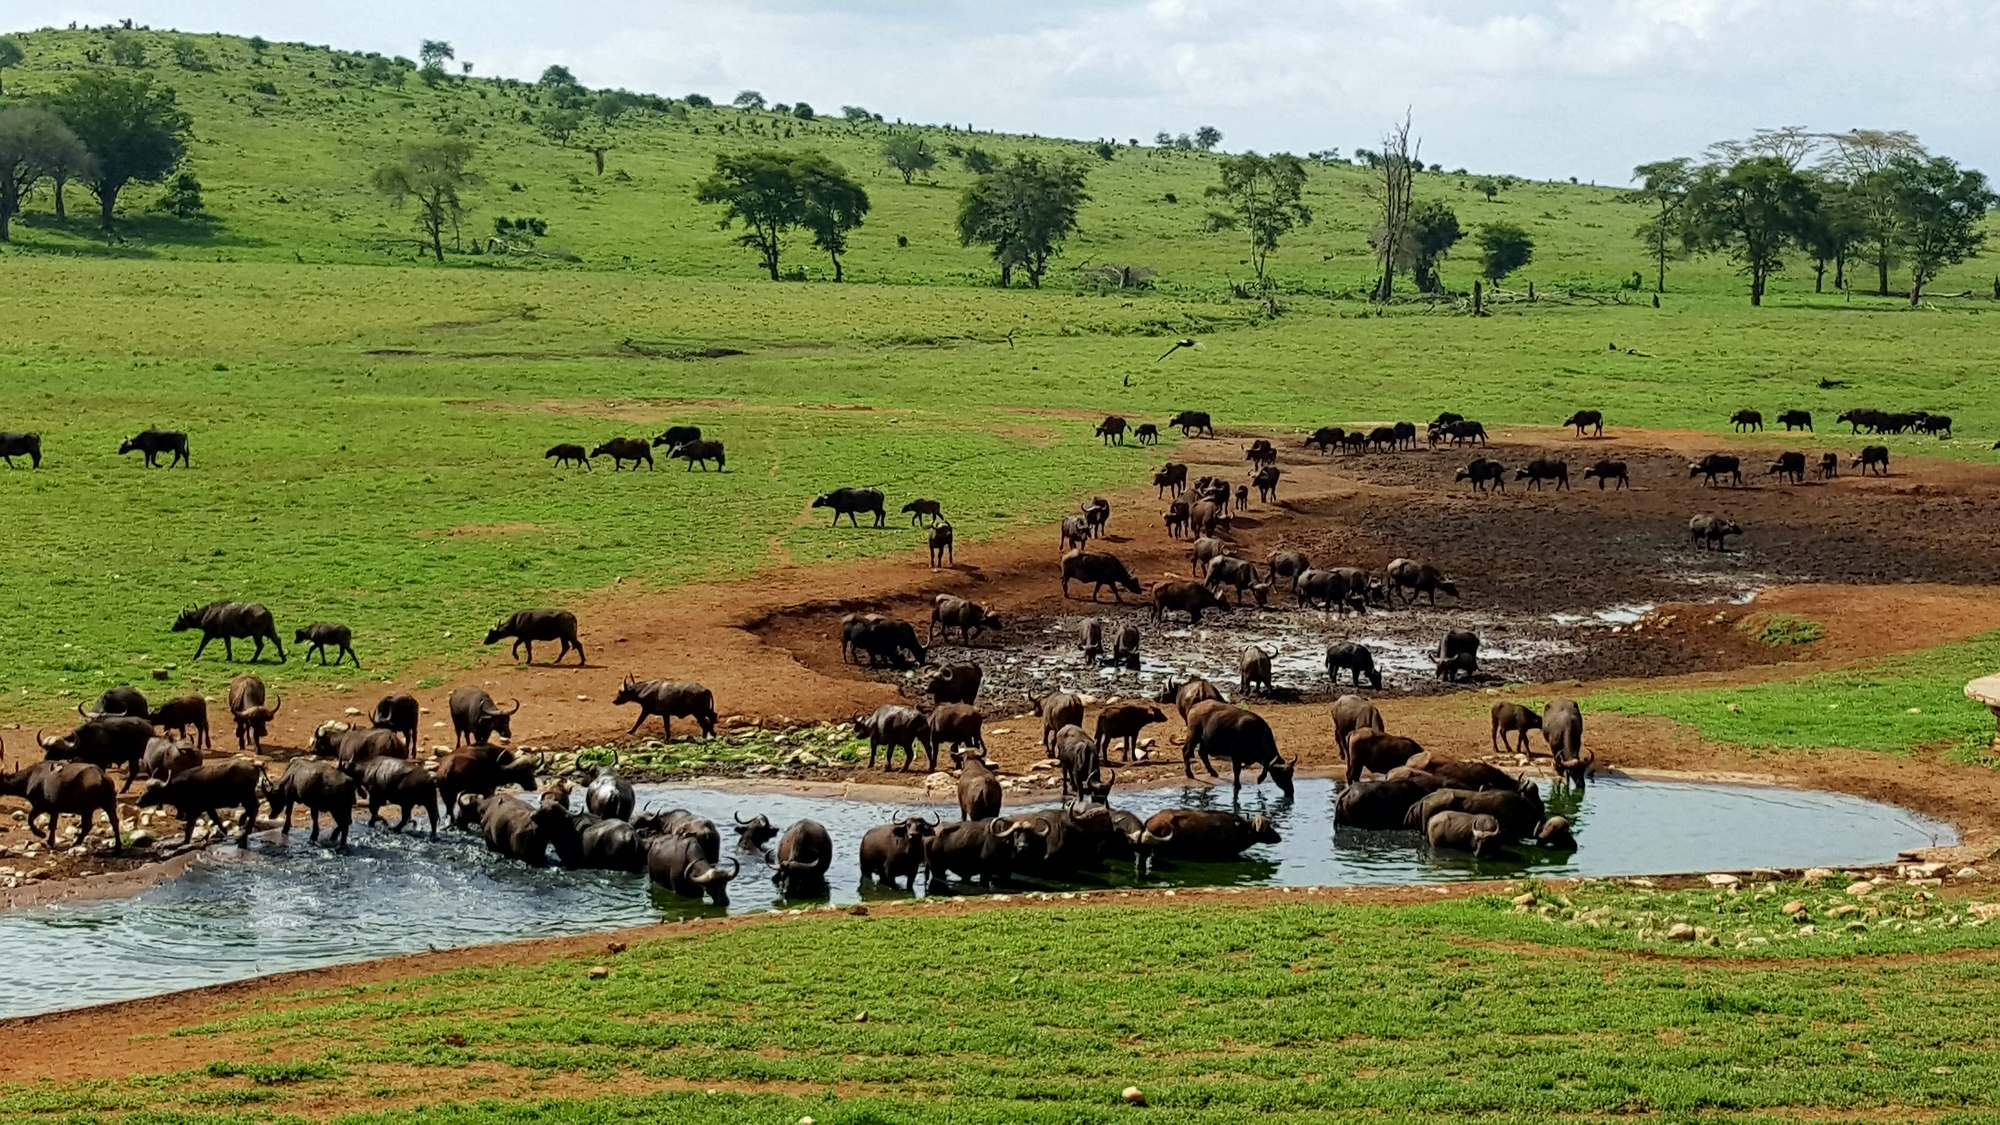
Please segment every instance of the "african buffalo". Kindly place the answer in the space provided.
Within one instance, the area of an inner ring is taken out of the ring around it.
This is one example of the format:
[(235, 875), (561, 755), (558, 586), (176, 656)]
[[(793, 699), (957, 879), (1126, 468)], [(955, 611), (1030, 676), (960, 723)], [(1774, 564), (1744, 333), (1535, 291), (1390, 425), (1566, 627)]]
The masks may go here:
[(1606, 481), (1616, 481), (1615, 489), (1629, 488), (1629, 470), (1626, 462), (1615, 460), (1602, 460), (1585, 469), (1583, 475), (1585, 481), (1596, 477), (1600, 491), (1604, 488)]
[(885, 771), (894, 769), (894, 752), (900, 747), (905, 753), (904, 771), (913, 768), (915, 746), (920, 743), (924, 746), (933, 771), (936, 763), (937, 747), (932, 735), (930, 720), (916, 708), (901, 704), (884, 704), (869, 715), (855, 719), (853, 727), (856, 737), (867, 737), (870, 752), (869, 767), (873, 769), (878, 748), (887, 748), (883, 766)]
[(647, 849), (633, 825), (620, 818), (611, 818), (585, 813), (571, 817), (577, 836), (575, 861), (565, 864), (576, 869), (621, 871), (631, 874), (644, 873), (647, 866)]
[(378, 758), (406, 759), (410, 752), (399, 735), (392, 731), (373, 728), (354, 728), (345, 722), (334, 721), (320, 724), (309, 743), (309, 751), (314, 757), (334, 759), (343, 771), (354, 775), (365, 763)]
[(1154, 704), (1143, 702), (1119, 702), (1106, 706), (1097, 717), (1095, 739), (1101, 751), (1108, 756), (1109, 747), (1114, 740), (1123, 740), (1123, 760), (1130, 762), (1136, 750), (1138, 738), (1146, 726), (1165, 721), (1165, 714)]
[(1502, 463), (1481, 457), (1470, 462), (1467, 467), (1458, 471), (1455, 480), (1459, 482), (1470, 482), (1476, 491), (1486, 491), (1489, 484), (1498, 491), (1505, 491), (1506, 467)]
[(1104, 588), (1111, 587), (1115, 601), (1122, 602), (1121, 589), (1137, 594), (1143, 592), (1140, 583), (1116, 556), (1106, 553), (1072, 550), (1063, 555), (1060, 564), (1060, 575), (1064, 598), (1069, 598), (1069, 586), (1072, 581), (1090, 583), (1093, 587), (1092, 602), (1098, 601)]
[(154, 780), (168, 780), (175, 774), (201, 765), (204, 759), (200, 750), (190, 743), (167, 738), (157, 737), (150, 740), (142, 755), (139, 770), (141, 776)]
[(870, 666), (904, 667), (911, 663), (922, 664), (927, 658), (927, 647), (919, 641), (914, 626), (898, 619), (872, 614), (846, 615), (842, 620), (842, 647), (844, 660), (851, 653), (857, 659), (865, 655)]
[(916, 877), (923, 866), (926, 845), (940, 823), (919, 817), (908, 817), (868, 829), (860, 840), (859, 865), (863, 881), (872, 879), (879, 885), (895, 888), (898, 879), (904, 880), (906, 889), (914, 891)]
[(1166, 425), (1181, 428), (1184, 437), (1199, 432), (1206, 436), (1214, 436), (1209, 412), (1184, 410), (1177, 413), (1167, 421)]
[(295, 644), (304, 644), (308, 646), (301, 660), (308, 661), (315, 650), (320, 654), (323, 667), (328, 665), (326, 650), (331, 647), (337, 651), (333, 663), (338, 664), (344, 659), (351, 660), (356, 668), (360, 667), (358, 658), (351, 646), (352, 632), (348, 626), (334, 623), (315, 623), (295, 631)]
[[(1492, 706), (1490, 737), (1492, 749), (1496, 754), (1509, 749), (1525, 754), (1528, 748), (1528, 732), (1541, 729), (1542, 717), (1533, 710), (1523, 705), (1510, 702), (1498, 702)], [(1518, 746), (1509, 746), (1505, 738), (1510, 734), (1516, 735)]]
[(1427, 843), (1433, 850), (1446, 849), (1468, 852), (1477, 856), (1488, 855), (1500, 846), (1502, 832), (1500, 822), (1491, 815), (1448, 810), (1432, 815), (1423, 825)]
[(1411, 808), (1429, 793), (1425, 786), (1417, 781), (1403, 780), (1365, 781), (1347, 783), (1340, 791), (1335, 803), (1334, 818), (1335, 825), (1368, 830), (1390, 830), (1404, 828)]
[(513, 785), (527, 791), (535, 791), (541, 763), (540, 757), (530, 758), (490, 744), (480, 744), (451, 752), (438, 761), (434, 773), (443, 807), (448, 815), (457, 816), (461, 798), (468, 795), (489, 796), (503, 785)]
[(1539, 490), (1543, 482), (1554, 481), (1556, 491), (1569, 490), (1569, 473), (1567, 461), (1543, 458), (1537, 458), (1516, 473), (1516, 480), (1527, 480), (1529, 491)]
[(1397, 767), (1405, 765), (1413, 758), (1426, 753), (1415, 740), (1402, 736), (1389, 734), (1379, 729), (1362, 729), (1352, 735), (1347, 747), (1345, 777), (1350, 784), (1356, 781), (1367, 771), (1384, 774)]
[(655, 467), (650, 445), (645, 441), (638, 439), (615, 437), (607, 440), (590, 452), (591, 457), (611, 456), (614, 461), (614, 472), (622, 470), (624, 463), (630, 460), (635, 466), (643, 461), (651, 472)]
[(955, 565), (954, 530), (950, 523), (941, 521), (931, 527), (927, 536), (928, 562), (932, 570)]
[(84, 762), (103, 768), (122, 766), (127, 776), (119, 791), (128, 789), (139, 772), (139, 766), (147, 746), (153, 737), (153, 725), (146, 716), (107, 715), (91, 718), (78, 705), (78, 713), (86, 720), (69, 735), (46, 739), (38, 730), (36, 737), (46, 759)]
[(953, 627), (961, 631), (961, 644), (969, 644), (973, 634), (983, 629), (998, 633), (1002, 627), (1000, 615), (984, 606), (952, 594), (939, 594), (934, 597), (928, 641), (935, 643), (938, 628), (942, 625), (948, 634)]
[(1734, 486), (1742, 486), (1740, 459), (1736, 456), (1721, 454), (1708, 454), (1700, 460), (1689, 464), (1689, 477), (1702, 476), (1704, 486), (1719, 487), (1721, 477), (1729, 476)]
[(699, 426), (676, 425), (669, 427), (651, 440), (651, 447), (672, 449), (685, 444), (702, 440), (702, 432)]
[(1083, 723), (1084, 706), (1080, 696), (1065, 692), (1055, 692), (1047, 695), (1031, 699), (1034, 714), (1043, 719), (1042, 745), (1045, 750), (1052, 750), (1054, 734), (1063, 726)]
[(1331, 707), (1332, 723), (1336, 743), (1343, 760), (1347, 759), (1352, 736), (1357, 732), (1373, 730), (1380, 733), (1386, 729), (1383, 719), (1376, 707), (1369, 701), (1357, 695), (1347, 694), (1336, 699)]
[(828, 832), (818, 821), (802, 819), (789, 826), (780, 838), (776, 847), (772, 881), (782, 896), (811, 895), (825, 890), (825, 874), (832, 860), (832, 844)]
[(1453, 444), (1476, 442), (1484, 445), (1487, 441), (1487, 434), (1482, 424), (1477, 421), (1462, 419), (1446, 423), (1440, 427), (1440, 432), (1451, 440)]
[(329, 763), (309, 759), (292, 759), (284, 768), (284, 776), (264, 788), (264, 801), (270, 805), (270, 815), (278, 818), (278, 835), (292, 835), (292, 806), (301, 804), (306, 810), (306, 824), (313, 831), (305, 838), (320, 844), (320, 812), (333, 822), (328, 842), (333, 847), (348, 848), (348, 829), (354, 822), (354, 795), (359, 784)]
[(187, 433), (177, 431), (148, 429), (121, 443), (118, 452), (120, 456), (136, 450), (142, 452), (147, 468), (158, 467), (157, 457), (162, 454), (171, 454), (169, 467), (176, 465), (191, 468)]
[(961, 768), (956, 787), (962, 821), (976, 821), (996, 817), (1001, 805), (1002, 793), (996, 772), (982, 754), (954, 755), (954, 763)]
[(546, 866), (548, 850), (554, 849), (563, 866), (573, 866), (581, 855), (581, 842), (573, 819), (566, 810), (546, 801), (533, 807), (511, 794), (477, 798), (481, 832), (489, 851), (535, 866)]
[(1813, 432), (1813, 420), (1810, 411), (1796, 410), (1786, 410), (1778, 415), (1776, 421), (1784, 426), (1788, 432), (1797, 429), (1803, 429), (1809, 432)]
[(1515, 789), (1468, 790), (1447, 788), (1427, 794), (1407, 811), (1404, 827), (1420, 828), (1439, 812), (1450, 810), (1490, 815), (1498, 820), (1507, 840), (1530, 836), (1545, 817), (1545, 809), (1537, 788), (1531, 781)]
[(239, 808), (243, 810), (238, 833), (238, 846), (246, 846), (256, 823), (260, 787), (266, 778), (262, 769), (251, 761), (234, 760), (200, 766), (180, 773), (165, 781), (149, 781), (136, 802), (140, 807), (171, 806), (186, 828), (182, 845), (191, 844), (196, 823), (204, 814), (213, 821), (218, 836), (228, 830), (219, 810)]
[(1341, 615), (1347, 612), (1365, 613), (1368, 597), (1374, 581), (1365, 570), (1345, 568), (1309, 569), (1298, 577), (1295, 593), (1300, 604), (1330, 609)]
[(1548, 702), (1543, 720), (1542, 729), (1559, 778), (1581, 790), (1594, 764), (1594, 752), (1586, 754), (1582, 745), (1584, 728), (1583, 717), (1577, 703), (1568, 699), (1555, 699)]
[(163, 731), (170, 730), (183, 737), (191, 727), (195, 733), (195, 744), (203, 749), (212, 747), (206, 701), (201, 695), (191, 695), (166, 701), (153, 709), (148, 716), (151, 722)]
[(1193, 761), (1198, 756), (1211, 777), (1218, 776), (1210, 759), (1220, 757), (1231, 760), (1233, 790), (1240, 791), (1242, 769), (1253, 764), (1260, 767), (1259, 782), (1268, 778), (1288, 797), (1294, 793), (1293, 779), (1298, 759), (1286, 762), (1279, 754), (1274, 735), (1266, 721), (1254, 712), (1225, 703), (1205, 702), (1194, 707), (1187, 716), (1188, 732), (1183, 748), (1184, 773), (1189, 780), (1193, 779)]
[(573, 648), (579, 656), (579, 668), (587, 664), (586, 652), (577, 635), (578, 623), (575, 614), (567, 610), (542, 608), (517, 611), (488, 630), (483, 643), (489, 646), (503, 639), (513, 639), (511, 657), (518, 660), (525, 645), (528, 664), (533, 665), (533, 643), (559, 641), (561, 646), (558, 655), (551, 663), (558, 664)]
[(1767, 466), (1767, 475), (1776, 475), (1795, 484), (1803, 484), (1806, 473), (1806, 456), (1803, 452), (1791, 451), (1782, 453)]
[(1233, 813), (1210, 810), (1175, 808), (1156, 813), (1145, 822), (1142, 842), (1160, 854), (1191, 859), (1214, 860), (1233, 859), (1255, 844), (1280, 842), (1281, 838), (1267, 817), (1259, 815), (1246, 818)]
[(1331, 452), (1334, 447), (1342, 444), (1346, 431), (1341, 427), (1328, 426), (1317, 429), (1302, 442), (1305, 447), (1316, 447), (1323, 454)]
[(417, 741), (419, 718), (422, 710), (416, 699), (407, 693), (396, 692), (385, 696), (376, 703), (371, 714), (371, 725), (376, 728), (390, 730), (401, 735), (414, 754)]
[(1339, 672), (1345, 671), (1350, 674), (1352, 685), (1359, 688), (1364, 676), (1375, 690), (1380, 690), (1383, 678), (1370, 650), (1364, 645), (1354, 642), (1339, 642), (1328, 647), (1325, 658), (1329, 681), (1337, 685)]
[(671, 718), (688, 716), (696, 721), (705, 737), (714, 737), (717, 715), (712, 692), (700, 683), (664, 680), (638, 681), (628, 672), (613, 701), (613, 705), (637, 704), (640, 711), (628, 733), (636, 733), (649, 717), (657, 716), (662, 722), (662, 740), (671, 740)]
[(1726, 536), (1744, 534), (1741, 526), (1723, 517), (1702, 513), (1691, 518), (1688, 525), (1689, 538), (1711, 550), (1720, 551), (1726, 549)]
[(646, 868), (651, 882), (684, 897), (701, 898), (706, 894), (716, 906), (725, 906), (728, 900), (727, 885), (740, 872), (740, 866), (733, 857), (729, 860), (732, 866), (727, 872), (717, 866), (719, 859), (715, 853), (707, 852), (698, 838), (678, 833), (656, 835), (646, 841)]
[(1390, 589), (1395, 591), (1406, 605), (1413, 604), (1417, 595), (1425, 595), (1429, 605), (1434, 607), (1437, 593), (1442, 592), (1455, 598), (1460, 597), (1455, 583), (1444, 576), (1436, 566), (1404, 558), (1390, 560), (1383, 574)]
[(1153, 482), (1156, 486), (1156, 497), (1164, 497), (1170, 494), (1178, 497), (1185, 489), (1187, 478), (1187, 466), (1182, 463), (1169, 462), (1154, 473)]
[(1272, 670), (1272, 653), (1259, 645), (1253, 644), (1243, 650), (1239, 658), (1239, 694), (1245, 697), (1251, 694), (1253, 687), (1268, 695), (1273, 691)]
[(738, 813), (731, 813), (737, 836), (738, 849), (762, 853), (765, 845), (778, 836), (780, 830), (774, 826), (765, 814), (760, 813), (746, 819)]
[(672, 448), (669, 454), (670, 459), (679, 459), (686, 462), (684, 471), (691, 471), (698, 463), (704, 472), (708, 472), (708, 461), (714, 461), (718, 473), (726, 469), (726, 451), (723, 441), (703, 440), (683, 443)]
[(1226, 702), (1224, 695), (1212, 682), (1200, 677), (1193, 677), (1179, 682), (1170, 680), (1162, 686), (1156, 702), (1173, 703), (1184, 724), (1188, 722), (1194, 708), (1200, 703), (1209, 701)]
[(517, 698), (511, 709), (500, 709), (489, 694), (482, 689), (467, 686), (456, 689), (449, 696), (448, 707), (455, 735), (454, 748), (469, 743), (487, 745), (496, 735), (504, 740), (511, 740), (511, 718), (520, 710), (521, 704)]
[(233, 639), (249, 639), (255, 642), (251, 663), (260, 660), (265, 640), (269, 640), (276, 649), (279, 663), (286, 660), (271, 612), (263, 604), (217, 601), (201, 607), (190, 607), (179, 614), (171, 627), (173, 632), (200, 630), (202, 638), (191, 659), (199, 659), (208, 644), (219, 637), (225, 644), (225, 658), (233, 662)]
[(40, 433), (0, 432), (0, 459), (4, 459), (9, 469), (15, 468), (13, 458), (20, 456), (29, 457), (32, 468), (40, 469), (42, 461), (42, 442)]
[(1863, 448), (1860, 453), (1852, 462), (1852, 467), (1858, 467), (1865, 477), (1872, 468), (1877, 475), (1887, 476), (1889, 461), (1889, 449), (1884, 445), (1871, 445)]
[(385, 822), (379, 811), (385, 806), (395, 806), (401, 817), (391, 830), (400, 833), (419, 808), (426, 813), (430, 836), (436, 837), (439, 825), (438, 791), (436, 782), (430, 771), (419, 763), (395, 757), (375, 757), (348, 773), (365, 793), (371, 826)]
[(1126, 419), (1121, 416), (1109, 415), (1094, 429), (1094, 436), (1100, 436), (1106, 446), (1115, 442), (1121, 446), (1124, 442), (1124, 435), (1128, 427)]
[(261, 754), (263, 741), (270, 724), (282, 708), (282, 699), (278, 698), (266, 705), (266, 688), (260, 677), (245, 673), (230, 680), (227, 701), (234, 722), (239, 751), (248, 749), (254, 754)]
[(983, 668), (977, 663), (961, 662), (947, 666), (937, 673), (926, 685), (926, 689), (937, 703), (972, 703), (976, 701), (984, 676)]
[(1603, 416), (1599, 410), (1579, 410), (1572, 414), (1562, 425), (1575, 428), (1578, 438), (1584, 437), (1586, 429), (1590, 429), (1593, 436), (1601, 437), (1603, 429)]
[(114, 850), (122, 850), (123, 842), (120, 832), (115, 790), (101, 768), (88, 762), (45, 760), (13, 772), (0, 772), (0, 794), (24, 799), (29, 806), (25, 824), (31, 837), (37, 833), (36, 820), (44, 815), (48, 817), (45, 836), (47, 846), (53, 850), (56, 846), (58, 820), (64, 815), (76, 815), (82, 820), (76, 839), (81, 841), (89, 836), (96, 813), (103, 812), (111, 830)]
[(814, 499), (810, 506), (815, 509), (826, 508), (833, 512), (833, 523), (836, 527), (839, 519), (844, 514), (849, 518), (851, 526), (858, 527), (858, 514), (866, 512), (874, 515), (874, 526), (879, 528), (885, 526), (886, 513), (883, 494), (879, 489), (870, 487), (843, 487), (821, 494)]
[(1160, 437), (1158, 425), (1151, 423), (1142, 423), (1133, 430), (1133, 434), (1141, 446), (1147, 446), (1156, 444)]
[(964, 820), (938, 827), (925, 844), (925, 871), (927, 884), (934, 889), (943, 889), (951, 875), (978, 880), (984, 887), (1006, 881), (1011, 873), (1014, 850), (1005, 836), (998, 833), (1009, 827), (1008, 823), (990, 815), (984, 818)]
[(583, 445), (571, 443), (562, 443), (553, 446), (545, 452), (545, 459), (554, 459), (558, 468), (562, 468), (567, 464), (573, 463), (588, 470), (592, 468), (590, 456)]
[(929, 716), (930, 738), (927, 744), (930, 771), (936, 771), (936, 752), (941, 747), (948, 747), (954, 760), (958, 759), (964, 746), (970, 745), (984, 753), (985, 747), (982, 730), (984, 714), (976, 707), (968, 704), (948, 703), (936, 706)]
[[(1205, 584), (1213, 591), (1218, 591), (1226, 585), (1235, 591), (1236, 605), (1240, 608), (1243, 604), (1245, 592), (1260, 588), (1257, 571), (1253, 563), (1224, 554), (1210, 560), (1206, 570)], [(1267, 595), (1269, 586), (1261, 586), (1261, 593)]]
[(1736, 412), (1729, 418), (1736, 432), (1742, 432), (1752, 430), (1761, 431), (1763, 427), (1763, 419), (1760, 411), (1749, 409), (1744, 409)]

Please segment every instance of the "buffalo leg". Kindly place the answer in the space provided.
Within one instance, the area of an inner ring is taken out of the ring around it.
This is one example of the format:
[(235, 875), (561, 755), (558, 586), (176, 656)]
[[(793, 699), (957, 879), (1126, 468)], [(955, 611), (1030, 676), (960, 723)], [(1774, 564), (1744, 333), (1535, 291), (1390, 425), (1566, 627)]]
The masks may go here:
[[(636, 734), (648, 716), (648, 714), (642, 709), (631, 728), (628, 731), (628, 735)], [(662, 716), (663, 725), (665, 721), (664, 716)]]
[(528, 665), (534, 665), (533, 656), (532, 641), (525, 640), (516, 643), (517, 651), (523, 644), (526, 648), (526, 661)]
[[(113, 837), (113, 851), (121, 851), (123, 846), (122, 835), (115, 802), (109, 800), (103, 808)], [(89, 824), (86, 820), (84, 835), (88, 834)]]
[(210, 635), (204, 633), (191, 660), (199, 659), (206, 646), (212, 639)]
[(587, 666), (587, 657), (584, 648), (580, 641), (572, 641), (573, 646), (578, 656), (578, 666), (583, 667)]
[(371, 799), (369, 803), (369, 815), (368, 826), (372, 827), (384, 822), (380, 814), (381, 802)]
[(350, 645), (342, 645), (343, 656), (353, 661), (355, 668), (360, 669), (360, 664), (358, 657), (353, 650)]
[(223, 638), (225, 642), (225, 659), (229, 662), (234, 662), (233, 653), (233, 639), (226, 635)]
[(414, 808), (410, 805), (401, 805), (400, 810), (400, 818), (391, 831), (400, 834), (412, 818)]
[(438, 831), (439, 810), (434, 802), (420, 806), (426, 811), (430, 837), (435, 838)]
[[(663, 712), (659, 717), (662, 724), (663, 737), (663, 741), (671, 741), (671, 716)], [(642, 721), (645, 716), (641, 715)]]

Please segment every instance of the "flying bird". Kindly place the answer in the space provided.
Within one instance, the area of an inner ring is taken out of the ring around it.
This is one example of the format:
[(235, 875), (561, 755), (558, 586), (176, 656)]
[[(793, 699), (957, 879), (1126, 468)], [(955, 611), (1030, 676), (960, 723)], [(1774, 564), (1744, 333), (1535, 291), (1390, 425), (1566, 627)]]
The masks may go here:
[(1162, 361), (1181, 349), (1186, 348), (1192, 348), (1198, 345), (1194, 339), (1183, 338), (1178, 341), (1162, 354), (1156, 362)]

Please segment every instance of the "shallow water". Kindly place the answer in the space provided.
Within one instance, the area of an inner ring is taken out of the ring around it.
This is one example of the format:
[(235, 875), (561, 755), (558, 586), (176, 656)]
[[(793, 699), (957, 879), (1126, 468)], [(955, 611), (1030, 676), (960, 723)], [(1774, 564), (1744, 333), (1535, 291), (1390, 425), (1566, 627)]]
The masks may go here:
[[(721, 912), (651, 889), (643, 876), (536, 869), (499, 859), (463, 833), (397, 835), (356, 825), (350, 854), (334, 855), (293, 834), (289, 842), (264, 832), (247, 849), (212, 847), (182, 876), (125, 899), (53, 904), (0, 915), (0, 948), (9, 951), (10, 972), (0, 975), (0, 1017), (147, 995), (293, 969), (509, 939), (578, 933)], [(1115, 863), (1086, 886), (1386, 884), (1517, 875), (1630, 875), (1756, 867), (1840, 866), (1892, 860), (1903, 849), (1954, 841), (1951, 827), (1895, 807), (1838, 794), (1762, 787), (1602, 779), (1581, 800), (1558, 794), (1550, 810), (1572, 818), (1581, 848), (1567, 855), (1527, 849), (1506, 860), (1426, 853), (1414, 832), (1333, 831), (1333, 782), (1308, 777), (1287, 800), (1269, 785), (1244, 788), (1237, 810), (1272, 816), (1285, 840), (1253, 849), (1241, 862), (1197, 865), (1163, 862), (1143, 879)], [(836, 903), (907, 895), (859, 889), (855, 851), (861, 832), (898, 812), (929, 808), (950, 819), (952, 808), (818, 797), (657, 785), (640, 787), (641, 802), (685, 806), (718, 822), (731, 851), (730, 814), (763, 812), (779, 825), (807, 815), (826, 824), (837, 846), (828, 896)], [(1119, 791), (1116, 804), (1143, 815), (1172, 806), (1232, 807), (1227, 784)], [(799, 904), (777, 898), (761, 860), (745, 854), (727, 911), (740, 914)]]

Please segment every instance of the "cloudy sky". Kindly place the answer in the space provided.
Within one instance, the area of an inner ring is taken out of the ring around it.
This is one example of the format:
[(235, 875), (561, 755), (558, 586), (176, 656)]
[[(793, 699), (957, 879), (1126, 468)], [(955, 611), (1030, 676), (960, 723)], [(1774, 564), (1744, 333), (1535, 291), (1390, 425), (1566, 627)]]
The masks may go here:
[(1385, 124), (1410, 107), (1426, 158), (1453, 166), (1622, 184), (1638, 161), (1691, 152), (1766, 125), (1910, 128), (1935, 150), (2000, 173), (2000, 130), (1992, 126), (2000, 74), (2000, 25), (1992, 0), (1078, 0), (713, 0), (695, 5), (674, 0), (124, 0), (0, 0), (0, 29), (129, 18), (158, 27), (221, 31), (412, 55), (421, 37), (445, 38), (481, 73), (533, 78), (548, 63), (567, 64), (585, 84), (727, 97), (743, 87), (829, 109), (852, 102), (900, 118), (1082, 137), (1144, 138), (1212, 123), (1225, 133), (1224, 148), (1311, 150), (1375, 145)]

